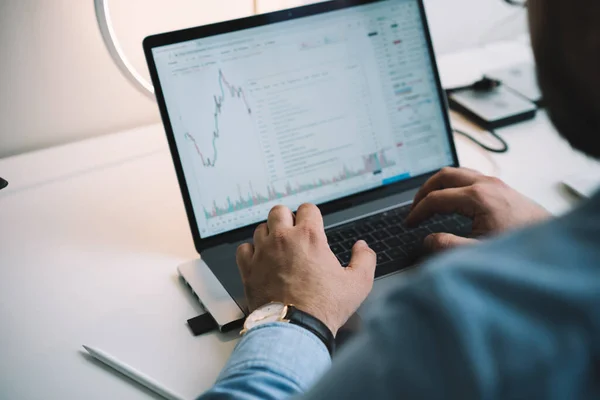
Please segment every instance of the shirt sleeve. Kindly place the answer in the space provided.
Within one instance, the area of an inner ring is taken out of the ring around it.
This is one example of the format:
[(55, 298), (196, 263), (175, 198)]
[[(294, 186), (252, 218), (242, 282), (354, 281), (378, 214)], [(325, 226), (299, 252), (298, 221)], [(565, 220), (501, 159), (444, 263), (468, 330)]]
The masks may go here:
[(307, 391), (324, 373), (330, 367), (331, 359), (325, 344), (307, 329), (288, 323), (269, 323), (252, 329), (241, 339), (228, 362), (218, 378), (215, 386), (201, 396), (200, 400), (217, 399), (241, 399), (245, 400), (258, 399), (276, 399), (287, 398)]

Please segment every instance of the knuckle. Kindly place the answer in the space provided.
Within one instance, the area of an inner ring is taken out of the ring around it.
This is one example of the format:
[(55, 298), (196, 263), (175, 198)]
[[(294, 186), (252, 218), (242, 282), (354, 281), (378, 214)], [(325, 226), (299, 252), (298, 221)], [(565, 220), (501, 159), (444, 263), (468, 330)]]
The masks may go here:
[(438, 249), (442, 247), (443, 247), (443, 242), (444, 240), (441, 234), (431, 234), (433, 235), (429, 235), (426, 239), (426, 245), (429, 247), (433, 249)]
[(476, 199), (480, 199), (486, 196), (484, 195), (487, 191), (486, 185), (482, 183), (474, 183), (470, 188), (470, 195)]
[(438, 173), (440, 177), (446, 177), (452, 174), (456, 171), (456, 169), (452, 167), (444, 167)]
[(311, 203), (304, 203), (300, 205), (298, 209), (311, 210), (317, 209), (316, 205), (315, 205)]
[(248, 256), (249, 244), (246, 243), (239, 245), (236, 251), (236, 259), (238, 266), (239, 267), (241, 271), (244, 271), (246, 265), (249, 260), (248, 261)]
[(448, 248), (450, 244), (450, 239), (448, 235), (440, 234), (435, 238), (434, 243), (437, 248), (442, 249)]
[(288, 210), (290, 210), (286, 206), (279, 204), (280, 205), (275, 205), (270, 211), (270, 213), (279, 213), (284, 212)]
[(303, 237), (308, 238), (308, 240), (312, 243), (313, 243), (317, 242), (320, 238), (319, 231), (314, 226), (310, 225), (304, 225), (300, 227), (300, 232)]
[(376, 257), (376, 253), (371, 247), (365, 246), (363, 251), (367, 254), (371, 256), (372, 257)]
[(243, 258), (248, 254), (248, 251), (250, 246), (248, 243), (245, 243), (241, 244), (237, 247), (236, 254), (238, 257)]
[(434, 202), (438, 200), (440, 196), (441, 193), (438, 191), (433, 191), (429, 193), (428, 193), (425, 198), (424, 200), (428, 202)]
[(353, 265), (357, 267), (358, 273), (363, 277), (371, 277), (374, 273), (376, 265), (376, 252), (372, 249), (368, 247), (364, 247), (359, 251), (355, 253), (355, 256), (361, 254), (360, 261), (354, 261)]
[(258, 225), (255, 230), (254, 233), (254, 237), (255, 239), (261, 235), (261, 232), (263, 232), (266, 226), (267, 225), (263, 223), (259, 225)]
[(279, 216), (283, 216), (287, 213), (291, 213), (291, 212), (288, 207), (287, 207), (283, 205), (277, 205), (273, 207), (270, 209), (267, 219), (270, 220)]
[(287, 230), (279, 228), (275, 228), (272, 232), (272, 236), (273, 236), (275, 242), (280, 244), (286, 242), (288, 238), (288, 234)]
[(490, 184), (498, 186), (502, 186), (505, 185), (504, 181), (496, 177), (488, 176), (485, 179), (486, 182)]

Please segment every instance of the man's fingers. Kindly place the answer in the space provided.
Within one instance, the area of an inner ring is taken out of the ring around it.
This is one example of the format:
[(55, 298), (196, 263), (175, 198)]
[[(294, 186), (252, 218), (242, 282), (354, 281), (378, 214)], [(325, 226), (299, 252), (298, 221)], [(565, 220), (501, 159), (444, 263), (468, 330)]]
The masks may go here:
[(267, 221), (268, 231), (273, 232), (277, 228), (290, 228), (294, 226), (294, 217), (291, 211), (288, 207), (282, 205), (278, 205), (273, 207), (269, 213)]
[(243, 276), (245, 270), (249, 264), (254, 254), (254, 246), (249, 243), (245, 243), (240, 245), (237, 249), (236, 254), (236, 261), (239, 269)]
[(376, 264), (376, 254), (368, 245), (365, 241), (361, 240), (356, 242), (352, 248), (352, 254), (351, 259), (347, 268), (354, 270), (363, 270), (368, 275), (370, 279), (374, 279), (375, 270)]
[(425, 238), (424, 243), (425, 248), (433, 252), (437, 252), (450, 249), (455, 247), (473, 244), (478, 243), (478, 240), (469, 238), (465, 238), (457, 236), (452, 234), (446, 233), (438, 233), (429, 235)]
[(313, 226), (317, 228), (323, 228), (324, 226), (322, 215), (318, 207), (313, 204), (307, 203), (300, 205), (296, 213), (296, 225), (302, 225)]
[(263, 243), (266, 239), (268, 234), (268, 228), (266, 223), (262, 223), (256, 228), (254, 233), (253, 240), (255, 245), (259, 245)]
[(475, 207), (473, 199), (469, 194), (468, 188), (452, 188), (431, 192), (412, 209), (406, 220), (406, 224), (410, 226), (414, 226), (436, 214), (446, 214), (457, 213), (467, 217), (472, 217)]
[(478, 179), (483, 177), (483, 175), (477, 171), (465, 168), (454, 168), (448, 167), (443, 169), (426, 181), (415, 196), (412, 207), (414, 209), (418, 203), (424, 199), (428, 194), (434, 191), (450, 188), (458, 188), (472, 185), (477, 182)]

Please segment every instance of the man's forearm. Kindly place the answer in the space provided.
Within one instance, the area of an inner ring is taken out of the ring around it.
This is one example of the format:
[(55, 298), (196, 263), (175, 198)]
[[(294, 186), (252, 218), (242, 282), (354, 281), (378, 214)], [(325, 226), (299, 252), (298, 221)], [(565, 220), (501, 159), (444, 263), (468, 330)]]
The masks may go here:
[(327, 348), (314, 334), (301, 327), (287, 323), (272, 323), (260, 326), (251, 330), (245, 335), (237, 346), (214, 387), (200, 397), (200, 399), (228, 398), (233, 399), (279, 399), (303, 393), (329, 368), (331, 361)]

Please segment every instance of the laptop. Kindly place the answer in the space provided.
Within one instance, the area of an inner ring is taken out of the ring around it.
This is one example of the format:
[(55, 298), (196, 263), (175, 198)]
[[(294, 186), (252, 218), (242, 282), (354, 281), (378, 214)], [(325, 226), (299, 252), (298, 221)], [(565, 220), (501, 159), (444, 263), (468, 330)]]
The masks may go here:
[(256, 226), (265, 221), (271, 208), (280, 203), (294, 210), (304, 202), (316, 203), (323, 213), (328, 241), (343, 266), (349, 262), (351, 245), (364, 238), (377, 253), (377, 280), (406, 270), (421, 258), (423, 238), (433, 232), (450, 232), (462, 235), (470, 233), (470, 221), (455, 215), (437, 216), (413, 230), (403, 224), (415, 192), (432, 175), (445, 166), (458, 166), (444, 92), (441, 86), (422, 0), (346, 0), (325, 2), (267, 14), (151, 36), (144, 40), (144, 48), (196, 249), (218, 282), (244, 313), (246, 309), (243, 287), (234, 256), (240, 243), (251, 241)]

